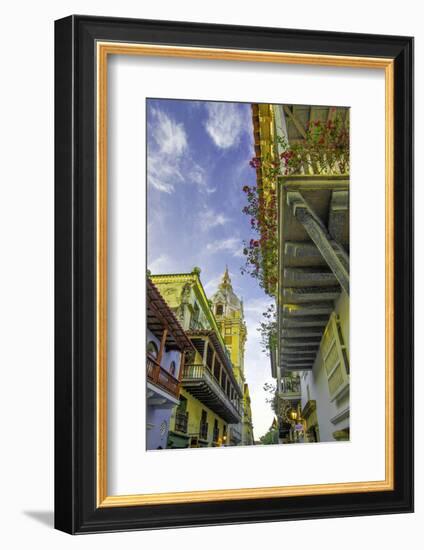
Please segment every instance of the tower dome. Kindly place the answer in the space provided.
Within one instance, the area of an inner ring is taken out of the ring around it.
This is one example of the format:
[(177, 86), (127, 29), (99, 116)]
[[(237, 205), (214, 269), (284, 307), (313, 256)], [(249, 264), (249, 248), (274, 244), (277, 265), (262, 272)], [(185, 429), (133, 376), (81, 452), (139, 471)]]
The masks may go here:
[(212, 301), (214, 308), (214, 312), (217, 317), (224, 316), (229, 316), (233, 312), (237, 311), (242, 313), (242, 303), (241, 301), (234, 292), (231, 281), (227, 265), (225, 271), (218, 286), (218, 289), (212, 297)]

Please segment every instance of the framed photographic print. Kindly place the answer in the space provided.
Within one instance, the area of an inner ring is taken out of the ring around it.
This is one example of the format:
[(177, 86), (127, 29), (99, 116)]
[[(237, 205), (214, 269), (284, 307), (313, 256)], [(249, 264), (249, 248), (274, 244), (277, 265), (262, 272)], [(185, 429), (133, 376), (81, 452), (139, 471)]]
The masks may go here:
[(403, 37), (76, 16), (55, 21), (55, 281), (55, 525), (59, 530), (78, 533), (405, 512), (413, 510), (413, 167), (413, 38)]

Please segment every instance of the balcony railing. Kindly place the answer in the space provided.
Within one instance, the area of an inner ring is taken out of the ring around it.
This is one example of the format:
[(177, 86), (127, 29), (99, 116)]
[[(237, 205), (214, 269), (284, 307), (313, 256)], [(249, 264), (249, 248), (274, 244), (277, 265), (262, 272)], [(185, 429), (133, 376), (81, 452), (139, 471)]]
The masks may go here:
[(283, 377), (281, 380), (281, 387), (280, 396), (285, 399), (300, 399), (301, 395), (301, 388), (300, 379), (298, 378)]
[(241, 419), (241, 415), (240, 404), (238, 407), (231, 401), (229, 397), (224, 391), (209, 369), (202, 364), (193, 364), (191, 365), (186, 365), (183, 372), (182, 384), (186, 389), (225, 420), (230, 423), (238, 423)]
[(186, 413), (176, 412), (175, 423), (175, 430), (183, 433), (187, 433), (188, 417), (188, 413)]
[(152, 382), (158, 386), (162, 388), (175, 397), (179, 397), (179, 381), (165, 369), (151, 356), (147, 355), (146, 363), (147, 365), (147, 378)]
[(206, 440), (207, 440), (208, 436), (208, 423), (206, 422), (201, 422), (200, 425), (199, 435), (199, 439)]

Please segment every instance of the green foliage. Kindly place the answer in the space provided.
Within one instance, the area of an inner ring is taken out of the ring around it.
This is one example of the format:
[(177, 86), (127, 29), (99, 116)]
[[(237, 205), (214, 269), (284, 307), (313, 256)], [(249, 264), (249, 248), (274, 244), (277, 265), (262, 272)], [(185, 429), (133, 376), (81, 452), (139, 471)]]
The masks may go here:
[(311, 174), (320, 175), (345, 174), (349, 172), (350, 157), (348, 120), (344, 121), (340, 115), (325, 123), (319, 120), (308, 123), (305, 139), (290, 145), (285, 137), (277, 136), (277, 141), (280, 146), (284, 150), (275, 166), (276, 175), (288, 175)]
[(263, 351), (264, 351), (268, 357), (271, 349), (275, 349), (277, 345), (277, 328), (276, 307), (273, 302), (266, 310), (262, 315), (264, 319), (260, 324), (258, 330), (261, 336), (261, 346)]
[(265, 435), (260, 438), (260, 440), (261, 444), (265, 445), (278, 444), (278, 429), (275, 429), (271, 428)]

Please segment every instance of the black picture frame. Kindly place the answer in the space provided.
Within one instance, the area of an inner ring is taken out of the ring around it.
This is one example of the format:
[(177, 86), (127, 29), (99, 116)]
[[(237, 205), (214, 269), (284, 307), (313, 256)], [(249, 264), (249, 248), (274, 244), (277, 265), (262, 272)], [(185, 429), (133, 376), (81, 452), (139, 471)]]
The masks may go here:
[[(83, 16), (74, 15), (55, 22), (55, 528), (72, 534), (111, 531), (241, 523), (411, 512), (413, 508), (413, 39), (408, 37), (235, 26)], [(357, 493), (191, 503), (97, 508), (96, 501), (96, 162), (95, 45), (98, 40), (241, 49), (348, 56), (393, 58), (395, 65), (394, 132), (395, 276), (394, 407), (394, 490)]]

